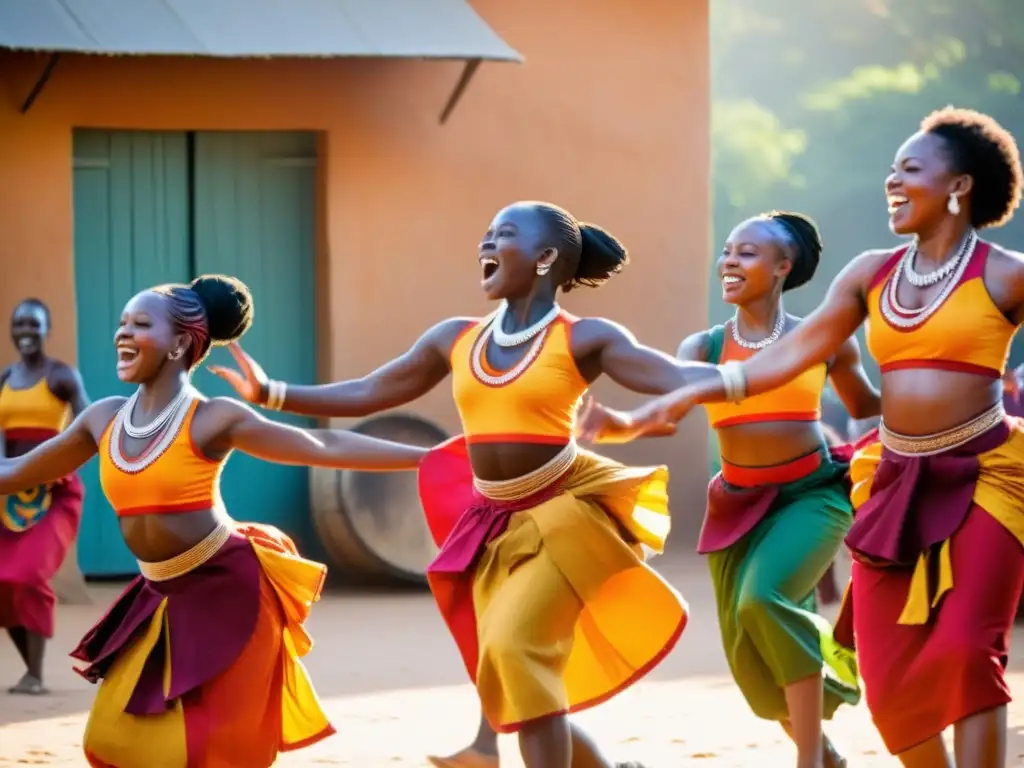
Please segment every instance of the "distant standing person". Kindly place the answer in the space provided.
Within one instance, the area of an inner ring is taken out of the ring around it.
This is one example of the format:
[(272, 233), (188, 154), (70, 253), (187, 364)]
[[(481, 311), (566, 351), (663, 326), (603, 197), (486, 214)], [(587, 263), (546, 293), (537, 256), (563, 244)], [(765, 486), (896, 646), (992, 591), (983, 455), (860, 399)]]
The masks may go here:
[[(28, 491), (0, 498), (0, 627), (5, 627), (25, 665), (26, 673), (8, 692), (14, 694), (44, 695), (43, 662), (46, 640), (53, 637), (56, 597), (50, 583), (76, 540), (84, 496), (82, 482), (73, 473), (57, 482), (39, 485)], [(25, 299), (15, 307), (11, 321), (11, 338), (21, 358), (0, 373), (0, 441), (6, 457), (18, 457), (59, 432), (90, 403), (77, 369), (46, 355), (45, 344), (51, 325), (50, 311), (39, 299)]]

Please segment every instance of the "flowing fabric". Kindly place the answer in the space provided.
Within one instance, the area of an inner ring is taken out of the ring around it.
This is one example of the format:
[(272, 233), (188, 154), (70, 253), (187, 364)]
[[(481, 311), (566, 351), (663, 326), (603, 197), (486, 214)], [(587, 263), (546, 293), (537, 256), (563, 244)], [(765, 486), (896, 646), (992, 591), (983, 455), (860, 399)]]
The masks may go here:
[[(760, 481), (769, 481), (773, 472), (777, 483), (740, 487), (717, 475), (709, 485), (707, 513), (698, 549), (708, 557), (723, 645), (733, 676), (755, 716), (780, 722), (789, 718), (784, 687), (815, 675), (823, 675), (825, 692), (823, 716), (829, 720), (841, 703), (856, 704), (860, 697), (857, 663), (852, 653), (835, 642), (831, 625), (816, 612), (814, 590), (834, 558), (852, 521), (845, 464), (817, 453), (780, 466), (756, 470)], [(725, 474), (735, 481), (750, 473), (725, 466)]]
[[(5, 523), (0, 524), (0, 627), (21, 627), (48, 638), (53, 637), (56, 596), (50, 584), (76, 539), (80, 522), (84, 493), (83, 485), (77, 476), (72, 475), (46, 488), (34, 489), (40, 503), (31, 505), (34, 512), (31, 526), (18, 525), (16, 530)], [(17, 505), (17, 497), (0, 498), (0, 503)], [(24, 522), (26, 518), (18, 515), (18, 520)]]
[(864, 438), (851, 466), (855, 522), (847, 540), (855, 556), (851, 585), (843, 606), (845, 643), (856, 643), (868, 707), (888, 749), (896, 755), (926, 741), (967, 716), (1011, 701), (1005, 678), (1010, 632), (1024, 585), (1024, 434), (1020, 421), (1010, 419), (959, 448), (930, 457), (901, 457), (883, 448), (874, 432)]
[(513, 732), (538, 718), (586, 709), (612, 697), (647, 673), (672, 649), (687, 624), (687, 607), (681, 596), (643, 560), (643, 546), (660, 553), (669, 529), (667, 504), (667, 471), (664, 467), (630, 468), (583, 450), (567, 473), (551, 486), (515, 503), (484, 499), (473, 487), (466, 443), (461, 435), (434, 449), (420, 465), (420, 495), (430, 528), (445, 545), (428, 571), (429, 583), (479, 694), (484, 714), (497, 732)]
[(182, 576), (157, 583), (138, 576), (71, 654), (86, 665), (77, 671), (93, 682), (103, 679), (86, 728), (84, 747), (90, 765), (117, 768), (218, 768), (271, 766), (280, 752), (308, 746), (334, 733), (300, 660), (313, 646), (303, 625), (322, 588), (326, 567), (299, 557), (290, 538), (270, 526), (239, 523), (225, 545), (204, 564)]

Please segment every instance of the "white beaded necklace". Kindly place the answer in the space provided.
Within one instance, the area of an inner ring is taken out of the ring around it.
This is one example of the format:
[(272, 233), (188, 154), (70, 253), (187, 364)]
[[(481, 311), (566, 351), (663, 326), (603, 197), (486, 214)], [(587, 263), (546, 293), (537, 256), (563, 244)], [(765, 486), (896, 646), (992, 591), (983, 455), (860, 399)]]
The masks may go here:
[(171, 402), (176, 404), (176, 409), (171, 411), (163, 429), (154, 441), (138, 458), (130, 459), (124, 455), (121, 444), (123, 435), (128, 435), (126, 428), (132, 400), (127, 401), (117, 413), (109, 438), (109, 456), (112, 462), (118, 469), (127, 474), (138, 474), (156, 462), (166, 451), (178, 436), (195, 396), (191, 387), (186, 387), (182, 390), (185, 394), (184, 398), (180, 394)]
[(470, 352), (472, 372), (482, 382), (491, 386), (503, 386), (521, 375), (538, 356), (544, 344), (550, 325), (543, 327), (524, 356), (517, 365), (501, 374), (495, 376), (487, 372), (485, 365), (485, 360), (487, 343), (493, 335), (498, 321), (496, 317), (479, 335)]
[(918, 250), (916, 240), (910, 245), (903, 261), (903, 272), (910, 283), (916, 287), (927, 287), (937, 283), (951, 274), (957, 266), (969, 247), (973, 247), (972, 239), (976, 241), (976, 234), (973, 230), (969, 230), (957, 251), (956, 255), (937, 269), (923, 274), (916, 271), (914, 264)]
[(504, 347), (514, 347), (525, 343), (547, 328), (558, 316), (561, 310), (559, 305), (555, 303), (549, 312), (533, 324), (522, 330), (511, 334), (502, 331), (502, 324), (509, 310), (508, 301), (503, 301), (495, 314), (491, 333), (497, 345)]
[(900, 275), (905, 274), (908, 257), (913, 255), (911, 249), (906, 252), (892, 274), (880, 297), (880, 308), (886, 320), (896, 327), (907, 329), (915, 328), (921, 325), (941, 307), (960, 281), (976, 251), (977, 238), (973, 230), (965, 240), (957, 254), (951, 261), (956, 261), (955, 268), (940, 292), (930, 302), (919, 308), (910, 309), (902, 306), (898, 301), (897, 292)]
[(766, 337), (757, 341), (750, 341), (741, 336), (738, 327), (738, 314), (733, 316), (731, 327), (732, 335), (735, 342), (740, 346), (747, 349), (758, 350), (765, 348), (779, 339), (782, 334), (785, 327), (786, 319), (785, 312), (780, 310), (778, 314), (771, 333)]
[(162, 409), (150, 423), (142, 426), (135, 426), (131, 423), (140, 398), (140, 390), (136, 390), (123, 407), (126, 414), (123, 423), (124, 432), (130, 437), (137, 439), (143, 439), (151, 437), (156, 434), (167, 424), (182, 402), (190, 396), (190, 387), (186, 386)]

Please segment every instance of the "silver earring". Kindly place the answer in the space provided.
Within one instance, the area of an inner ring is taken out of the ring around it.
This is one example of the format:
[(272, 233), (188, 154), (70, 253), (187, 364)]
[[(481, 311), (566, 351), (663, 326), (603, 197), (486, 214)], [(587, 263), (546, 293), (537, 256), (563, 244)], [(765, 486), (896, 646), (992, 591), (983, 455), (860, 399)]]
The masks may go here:
[(174, 351), (168, 354), (168, 358), (173, 361), (175, 361), (181, 358), (181, 351)]
[(538, 264), (536, 268), (537, 275), (542, 276), (546, 275), (550, 269), (550, 265)]
[(955, 216), (959, 214), (961, 210), (958, 197), (955, 194), (951, 193), (947, 203), (947, 209), (950, 214)]

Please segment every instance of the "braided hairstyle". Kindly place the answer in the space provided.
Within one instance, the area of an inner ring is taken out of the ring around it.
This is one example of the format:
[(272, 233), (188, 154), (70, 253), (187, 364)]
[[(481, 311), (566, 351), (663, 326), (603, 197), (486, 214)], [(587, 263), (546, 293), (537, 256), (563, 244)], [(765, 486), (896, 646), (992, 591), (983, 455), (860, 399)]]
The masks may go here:
[(952, 169), (954, 173), (970, 175), (974, 182), (970, 195), (970, 209), (971, 225), (977, 229), (1000, 226), (1009, 221), (1020, 203), (1022, 190), (1022, 171), (1019, 151), (1013, 136), (991, 117), (976, 111), (949, 106), (928, 115), (922, 122), (920, 128), (922, 132), (938, 136), (944, 140)]
[(238, 279), (224, 275), (202, 275), (188, 284), (170, 284), (158, 286), (151, 290), (167, 299), (170, 318), (176, 332), (186, 335), (190, 342), (185, 352), (184, 362), (187, 370), (191, 370), (204, 360), (213, 345), (222, 345), (240, 339), (251, 325), (253, 317), (253, 299), (247, 286)]
[(564, 278), (560, 286), (564, 293), (578, 287), (599, 287), (609, 280), (614, 274), (618, 274), (629, 261), (628, 253), (624, 245), (610, 233), (596, 225), (578, 221), (565, 209), (550, 203), (536, 202), (531, 204), (544, 223), (559, 253), (559, 261), (564, 261), (559, 274)]
[(780, 246), (792, 262), (792, 267), (783, 284), (783, 292), (798, 288), (812, 279), (819, 264), (823, 246), (820, 234), (815, 223), (808, 217), (798, 213), (778, 211), (772, 211), (755, 218), (770, 224), (780, 240)]

